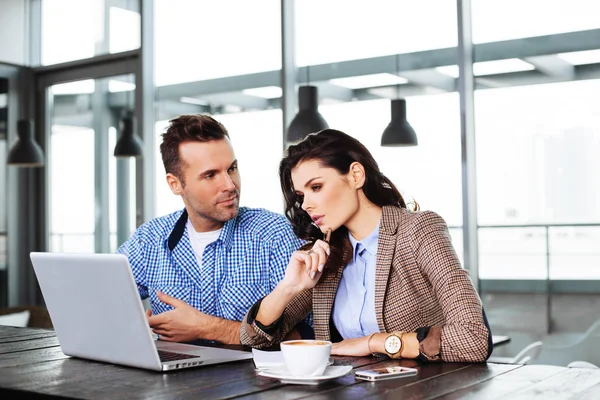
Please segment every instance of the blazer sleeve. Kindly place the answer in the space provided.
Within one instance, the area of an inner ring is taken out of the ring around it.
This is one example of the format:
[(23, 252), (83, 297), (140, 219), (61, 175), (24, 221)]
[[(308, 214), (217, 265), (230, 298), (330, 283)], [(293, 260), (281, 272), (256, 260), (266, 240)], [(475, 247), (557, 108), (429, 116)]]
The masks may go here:
[(267, 348), (280, 343), (291, 330), (309, 314), (312, 308), (312, 290), (306, 290), (294, 298), (285, 309), (281, 317), (272, 324), (266, 327), (255, 320), (262, 299), (257, 302), (246, 314), (241, 324), (240, 331), (240, 336), (241, 344), (255, 348)]
[(417, 264), (428, 279), (439, 302), (445, 319), (445, 324), (442, 328), (440, 343), (440, 356), (442, 360), (449, 362), (484, 362), (488, 356), (488, 338), (490, 333), (484, 321), (481, 301), (471, 282), (468, 272), (462, 266), (452, 245), (446, 222), (437, 214), (430, 211), (424, 211), (415, 216), (412, 235), (415, 239), (412, 243)]

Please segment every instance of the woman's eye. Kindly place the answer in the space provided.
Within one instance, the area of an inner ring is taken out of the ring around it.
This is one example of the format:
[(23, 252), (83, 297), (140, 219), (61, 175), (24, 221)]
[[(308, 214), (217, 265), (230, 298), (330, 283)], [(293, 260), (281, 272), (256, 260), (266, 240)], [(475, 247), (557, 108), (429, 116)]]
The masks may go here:
[(322, 185), (314, 185), (310, 188), (314, 191), (317, 191), (321, 189)]

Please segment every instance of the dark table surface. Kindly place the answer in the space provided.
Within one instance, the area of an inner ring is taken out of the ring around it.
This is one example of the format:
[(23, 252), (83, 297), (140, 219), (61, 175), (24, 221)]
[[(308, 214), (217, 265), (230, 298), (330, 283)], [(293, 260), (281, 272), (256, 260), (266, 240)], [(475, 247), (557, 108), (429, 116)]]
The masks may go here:
[(600, 399), (600, 370), (533, 365), (473, 364), (445, 363), (424, 365), (411, 359), (398, 361), (368, 357), (334, 357), (335, 365), (352, 365), (355, 370), (371, 368), (375, 366), (401, 365), (419, 368), (418, 376), (375, 382), (358, 381), (352, 374), (315, 386), (283, 385), (278, 380), (257, 376), (251, 360), (188, 369), (164, 373), (154, 372), (67, 357), (61, 351), (54, 331), (36, 329), (0, 327), (0, 399), (42, 398), (121, 399), (223, 399), (236, 397), (279, 400), (303, 398), (318, 399), (334, 398), (347, 399), (383, 398), (402, 399), (483, 399), (508, 398), (512, 400), (537, 398), (550, 399)]

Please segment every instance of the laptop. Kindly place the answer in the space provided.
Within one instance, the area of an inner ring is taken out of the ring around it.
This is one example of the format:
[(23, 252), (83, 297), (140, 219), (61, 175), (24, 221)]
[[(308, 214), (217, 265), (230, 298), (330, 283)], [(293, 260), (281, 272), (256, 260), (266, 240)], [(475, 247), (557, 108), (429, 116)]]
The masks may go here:
[(31, 252), (30, 257), (61, 348), (65, 355), (97, 361), (158, 371), (162, 371), (251, 359), (251, 352), (192, 345), (154, 340), (127, 258), (121, 254), (84, 254)]

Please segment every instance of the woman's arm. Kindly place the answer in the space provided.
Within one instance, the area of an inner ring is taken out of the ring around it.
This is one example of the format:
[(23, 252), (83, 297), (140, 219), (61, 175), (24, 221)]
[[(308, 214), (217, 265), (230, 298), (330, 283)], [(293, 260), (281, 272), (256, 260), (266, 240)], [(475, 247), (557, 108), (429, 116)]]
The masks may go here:
[(421, 344), (431, 352), (430, 356), (439, 353), (442, 360), (453, 362), (484, 362), (489, 356), (488, 338), (490, 333), (484, 322), (481, 301), (472, 284), (467, 271), (461, 267), (460, 262), (452, 245), (450, 236), (445, 221), (435, 213), (427, 211), (415, 215), (415, 221), (409, 234), (415, 238), (412, 244), (417, 264), (429, 280), (443, 312), (446, 323), (443, 327), (432, 327), (430, 332)]
[(295, 325), (308, 315), (312, 307), (312, 289), (316, 284), (321, 276), (330, 251), (328, 243), (318, 240), (309, 251), (297, 251), (293, 253), (283, 278), (271, 293), (255, 304), (247, 314), (240, 330), (242, 344), (258, 347), (262, 347), (279, 342)]
[[(386, 354), (384, 343), (386, 339), (391, 333), (377, 333), (364, 337), (352, 339), (346, 339), (340, 342), (333, 344), (331, 354), (343, 356), (365, 356), (376, 353)], [(419, 355), (419, 344), (415, 332), (406, 332), (402, 334), (402, 341), (403, 345), (400, 354), (400, 358), (417, 358)]]
[(270, 324), (266, 325), (258, 321), (256, 317), (260, 308), (263, 308), (262, 303), (266, 298), (260, 300), (249, 310), (241, 324), (240, 331), (240, 340), (243, 345), (250, 346), (256, 348), (265, 348), (270, 347), (283, 341), (299, 322), (306, 318), (312, 308), (312, 290), (306, 290), (295, 297), (282, 312), (279, 317)]

